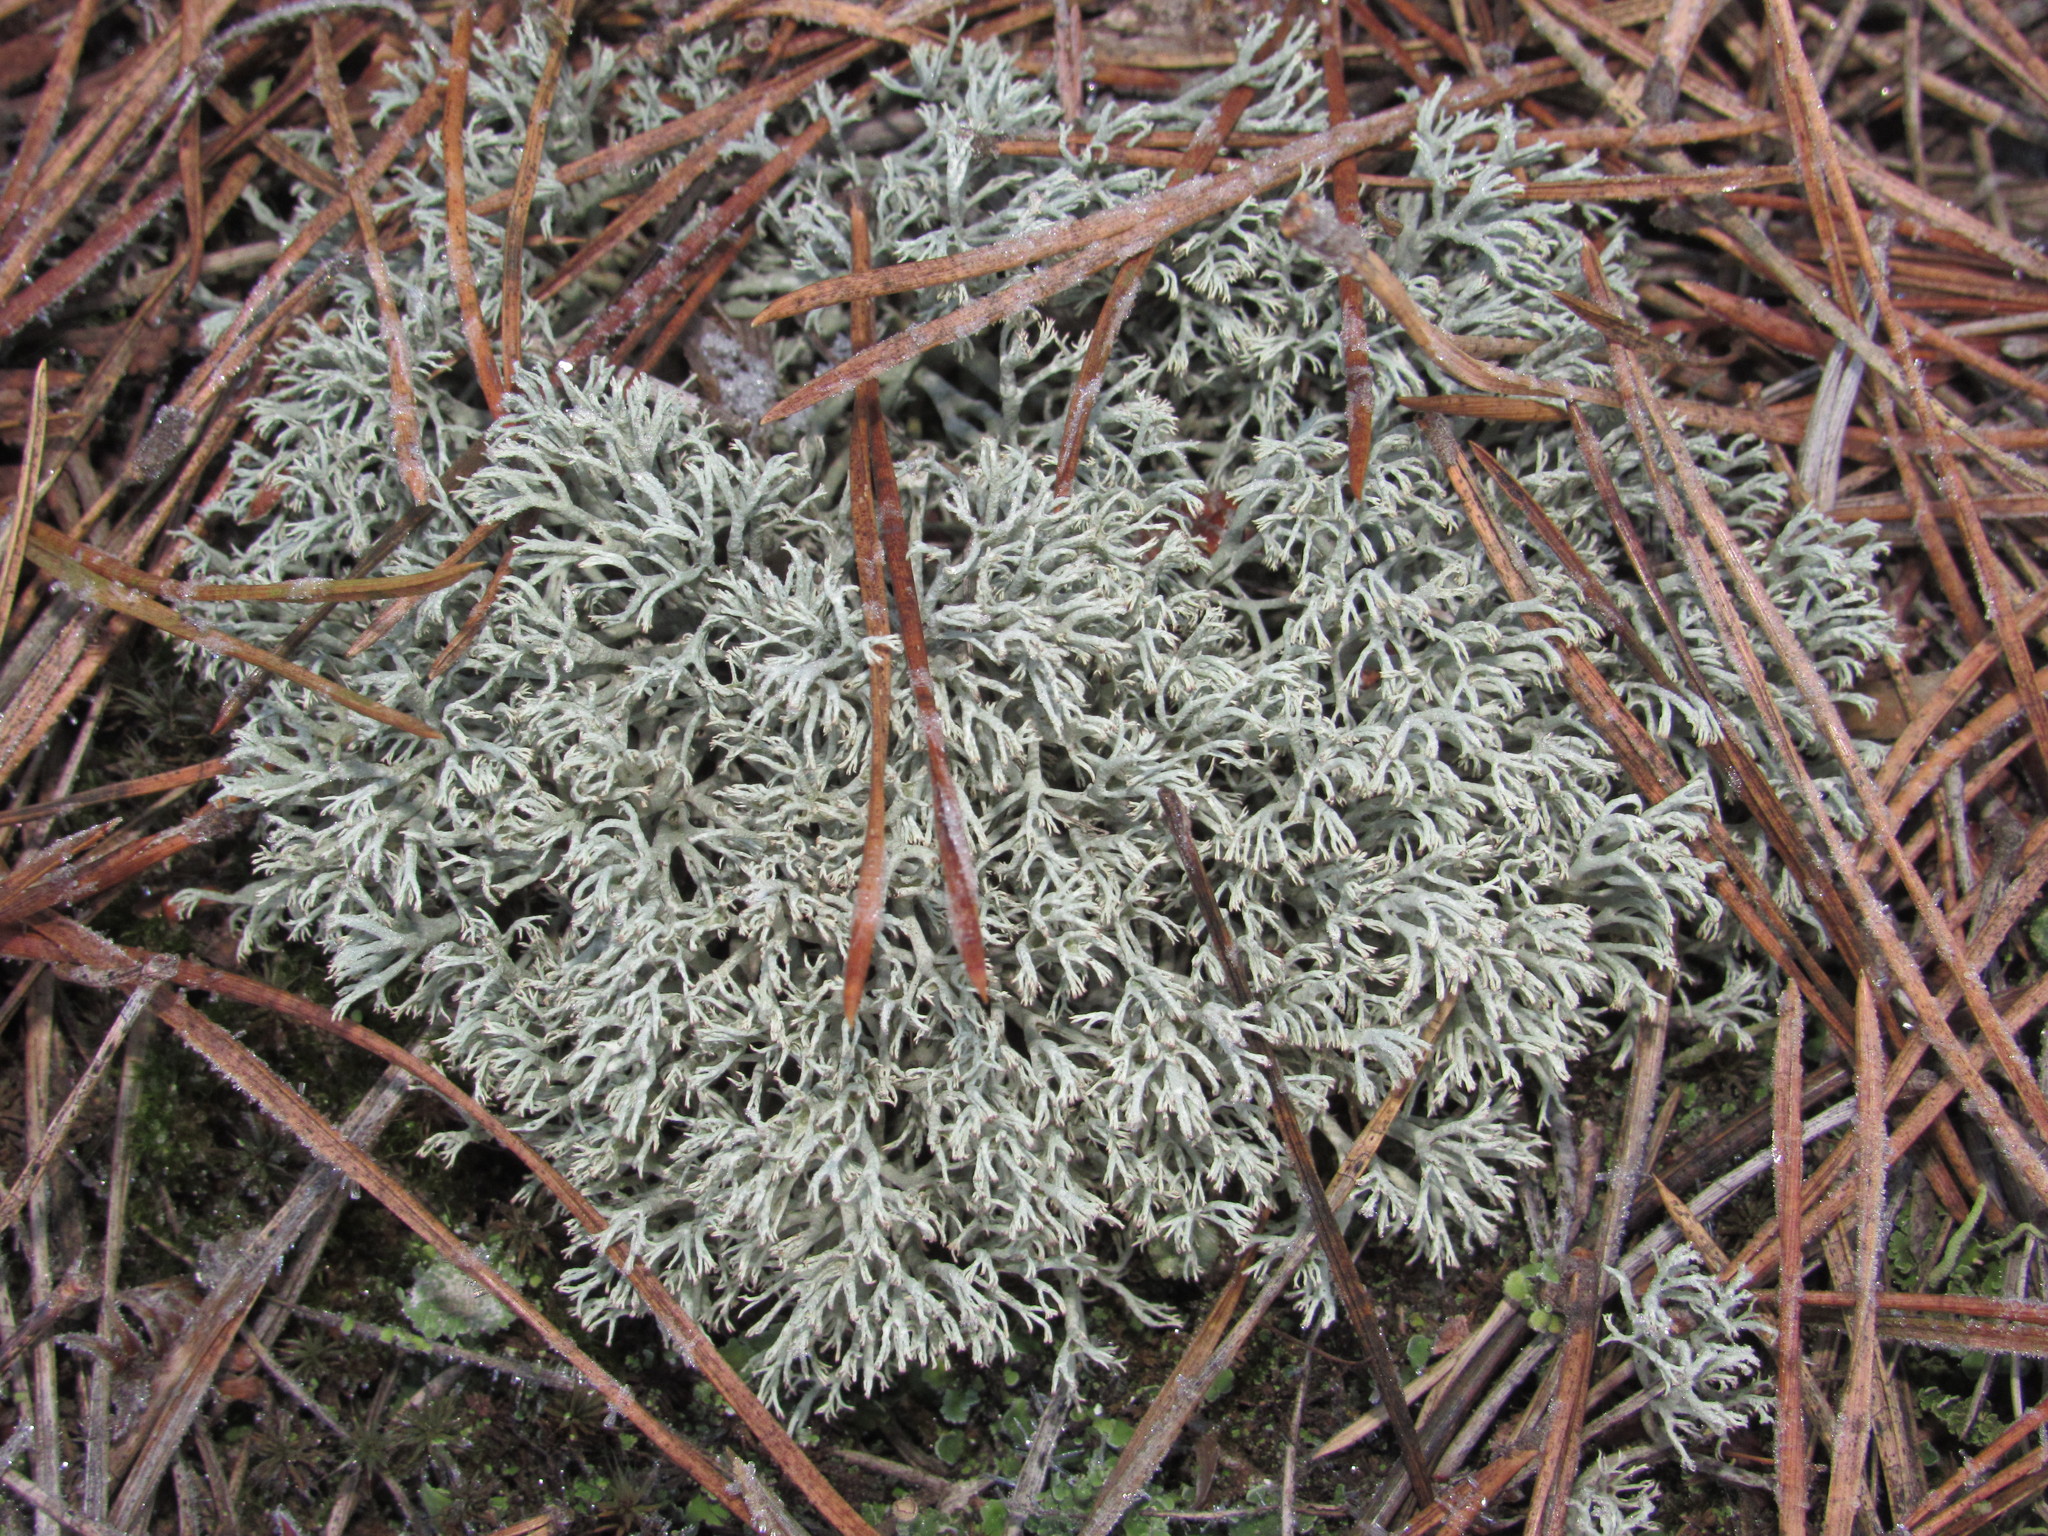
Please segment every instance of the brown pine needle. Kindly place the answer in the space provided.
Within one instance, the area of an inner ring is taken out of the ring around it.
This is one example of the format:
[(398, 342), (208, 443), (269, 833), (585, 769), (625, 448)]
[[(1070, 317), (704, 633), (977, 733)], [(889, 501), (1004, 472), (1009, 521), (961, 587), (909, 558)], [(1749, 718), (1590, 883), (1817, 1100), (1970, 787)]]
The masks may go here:
[(381, 245), (368, 183), (332, 50), (326, 18), (317, 16), (312, 23), (316, 86), (328, 119), (330, 138), (342, 170), (363, 243), (366, 269), (376, 298), (380, 326), (389, 356), (393, 449), (403, 481), (416, 504), (427, 504), (433, 493), (433, 476), (425, 464), (409, 345)]
[(28, 557), (86, 600), (128, 616), (221, 655), (243, 661), (306, 688), (358, 714), (426, 739), (443, 740), (440, 732), (404, 712), (395, 710), (268, 651), (228, 634), (189, 621), (172, 608), (143, 595), (128, 584), (109, 579), (93, 569), (36, 541), (29, 546)]
[[(1365, 1290), (1307, 1142), (1276, 1056), (1269, 1047), (1263, 1054), (1275, 1125), (1287, 1150), (1320, 1247), (1346, 1317), (1365, 1352), (1369, 1372), (1395, 1433), (1417, 1506), (1427, 1503), (1434, 1482), (1377, 1309)], [(1160, 788), (1159, 799), (1175, 851), (1189, 880), (1235, 1007), (1249, 1009), (1255, 1001), (1241, 955), (1220, 908), (1194, 842), (1191, 821), (1184, 803), (1171, 788)]]
[(503, 378), (509, 383), (515, 376), (523, 351), (522, 335), (526, 228), (534, 193), (537, 187), (547, 128), (573, 22), (575, 0), (557, 0), (547, 17), (551, 46), (533, 95), (502, 242), (505, 255), (501, 297), (500, 351), (503, 359)]
[[(755, 317), (757, 325), (826, 305), (958, 281), (1070, 251), (1080, 252), (1053, 267), (868, 348), (823, 373), (770, 408), (763, 421), (777, 421), (845, 391), (932, 348), (963, 337), (1044, 300), (1098, 271), (1138, 254), (1181, 230), (1341, 157), (1397, 141), (1413, 129), (1417, 108), (1411, 104), (1383, 111), (1246, 163), (1238, 170), (1169, 187), (1118, 208), (978, 252), (877, 270), (867, 276), (829, 279), (784, 296)], [(1486, 80), (1450, 89), (1445, 105), (1467, 108), (1521, 97), (1554, 82), (1557, 66), (1550, 63), (1510, 69)]]
[[(1777, 1234), (1781, 1251), (1790, 1252), (1799, 1245), (1804, 1206), (1804, 1156), (1802, 1130), (1804, 1015), (1798, 988), (1787, 986), (1781, 1001), (1774, 1058), (1773, 1137)], [(1796, 1271), (1781, 1285), (1777, 1312), (1778, 1412), (1777, 1482), (1780, 1536), (1805, 1536), (1808, 1495), (1809, 1450), (1803, 1403), (1802, 1363), (1804, 1359), (1800, 1283)], [(1726, 1270), (1725, 1258), (1715, 1269)]]
[(523, 535), (531, 529), (532, 514), (521, 514), (508, 530), (506, 545), (483, 591), (477, 598), (456, 634), (436, 657), (427, 672), (430, 681), (441, 677), (461, 659), (480, 633), (509, 573), (513, 558)]
[(926, 29), (898, 24), (876, 9), (846, 0), (755, 0), (744, 9), (747, 16), (789, 18), (904, 47), (942, 44), (944, 39)]
[[(1341, 362), (1346, 384), (1347, 490), (1355, 500), (1362, 492), (1373, 446), (1374, 371), (1369, 352), (1363, 287), (1352, 273), (1340, 273), (1338, 280)], [(1326, 112), (1331, 129), (1351, 119), (1342, 48), (1341, 0), (1322, 0), (1321, 14)], [(1338, 159), (1327, 171), (1332, 200), (1338, 222), (1355, 227), (1360, 223), (1360, 169), (1355, 158)]]
[(176, 769), (106, 785), (53, 800), (25, 805), (0, 813), (0, 827), (44, 820), (71, 811), (121, 800), (155, 795), (201, 783), (230, 773), (232, 769), (229, 758), (217, 757)]
[(745, 1522), (752, 1518), (745, 1501), (731, 1490), (722, 1471), (695, 1445), (673, 1431), (490, 1265), (474, 1244), (463, 1242), (407, 1187), (368, 1154), (341, 1135), (330, 1122), (233, 1036), (175, 995), (160, 1002), (160, 1016), (180, 1038), (245, 1093), (283, 1129), (297, 1138), (312, 1153), (360, 1186), (484, 1292), (495, 1297), (603, 1395), (611, 1409), (632, 1423), (664, 1456), (695, 1478), (705, 1490)]
[[(392, 629), (419, 605), (421, 596), (401, 596), (382, 609), (342, 653), (346, 659), (354, 659), (390, 633)], [(501, 519), (476, 525), (437, 570), (464, 562), (491, 534), (506, 526)]]
[(7, 178), (0, 190), (0, 231), (10, 225), (36, 179), (70, 101), (87, 33), (98, 16), (96, 0), (82, 0), (68, 15), (63, 36), (26, 131), (17, 144)]
[[(248, 363), (247, 340), (265, 320), (291, 305), (284, 296), (290, 289), (295, 271), (320, 242), (352, 211), (352, 201), (345, 196), (326, 203), (290, 240), (243, 299), (242, 306), (205, 361), (173, 398), (176, 405), (201, 415)], [(427, 125), (440, 104), (438, 85), (424, 92), (385, 133), (364, 162), (363, 179), (372, 183), (383, 176)]]
[(536, 299), (544, 301), (565, 288), (610, 256), (623, 243), (672, 204), (713, 165), (731, 142), (744, 136), (768, 114), (802, 97), (807, 91), (881, 45), (867, 41), (851, 43), (799, 71), (764, 82), (710, 108), (703, 142), (679, 163), (665, 173), (535, 289)]
[[(352, 565), (351, 577), (363, 577), (375, 570), (435, 513), (433, 505), (417, 506), (387, 527)], [(208, 732), (215, 735), (227, 729), (265, 684), (261, 672), (249, 675), (229, 693)], [(441, 476), (442, 490), (451, 491), (484, 463), (484, 437), (476, 438)], [(289, 659), (333, 610), (325, 605), (309, 614), (278, 644), (277, 653)], [(454, 558), (475, 548), (467, 541)]]
[(48, 426), (48, 361), (39, 361), (30, 391), (30, 410), (23, 458), (19, 471), (11, 518), (5, 530), (4, 552), (0, 552), (0, 636), (11, 632), (15, 595), (41, 489), (42, 461)]
[(38, 525), (30, 530), (31, 543), (76, 561), (104, 578), (169, 602), (233, 602), (332, 603), (422, 596), (444, 588), (483, 568), (480, 563), (444, 564), (425, 571), (385, 577), (325, 579), (305, 578), (273, 583), (220, 583), (162, 577), (135, 567), (46, 525)]
[[(856, 389), (848, 477), (849, 510), (856, 551), (856, 566), (869, 649), (870, 723), (869, 786), (862, 854), (856, 885), (843, 988), (844, 1017), (852, 1023), (862, 1001), (884, 906), (886, 862), (887, 765), (890, 731), (892, 654), (887, 644), (891, 634), (885, 564), (875, 499), (871, 441), (880, 421), (879, 385), (871, 381)], [(854, 272), (867, 270), (872, 256), (866, 201), (857, 190), (849, 200), (852, 265)], [(851, 305), (851, 338), (856, 348), (872, 344), (874, 334), (873, 301), (862, 299)]]
[[(443, 160), (446, 192), (448, 255), (463, 331), (480, 389), (493, 416), (500, 412), (503, 390), (481, 309), (470, 246), (464, 127), (475, 16), (473, 5), (463, 4), (456, 15), (442, 124)], [(507, 246), (508, 262), (513, 260), (513, 247)]]
[[(697, 277), (688, 295), (642, 354), (638, 366), (642, 372), (651, 370), (667, 357), (693, 319), (700, 313), (719, 283), (751, 242), (756, 227), (750, 221), (717, 251)], [(644, 325), (628, 337), (614, 355), (614, 362), (620, 364), (644, 331)]]
[[(1098, 404), (1111, 351), (1120, 330), (1135, 305), (1140, 284), (1158, 249), (1155, 244), (1122, 263), (1102, 304), (1073, 391), (1064, 423), (1052, 491), (1057, 499), (1070, 495), (1077, 475), (1089, 425)], [(1175, 161), (1170, 186), (1206, 173), (1242, 115), (1256, 98), (1250, 86), (1235, 86), (1216, 107)], [(856, 342), (856, 348), (872, 344), (871, 334), (866, 343)]]
[[(766, 196), (829, 131), (832, 119), (822, 114), (783, 145), (779, 152), (694, 226), (670, 251), (652, 265), (591, 322), (567, 357), (572, 368), (605, 350), (620, 333), (641, 322), (658, 296), (672, 291), (684, 274), (719, 239), (752, 214)], [(849, 105), (865, 98), (871, 88), (864, 85), (849, 96)]]
[(872, 1527), (842, 1498), (719, 1352), (713, 1342), (648, 1265), (623, 1241), (606, 1241), (611, 1223), (563, 1174), (468, 1093), (431, 1064), (378, 1033), (293, 994), (238, 973), (171, 956), (113, 948), (100, 934), (60, 919), (41, 926), (33, 936), (0, 937), (0, 952), (15, 957), (89, 965), (96, 985), (112, 985), (129, 973), (166, 970), (174, 985), (261, 1008), (354, 1045), (400, 1071), (462, 1115), (519, 1162), (593, 1240), (653, 1312), (678, 1353), (713, 1386), (786, 1475), (843, 1536), (875, 1536)]
[(943, 720), (938, 709), (925, 642), (919, 589), (910, 559), (907, 526), (887, 442), (885, 425), (878, 419), (870, 425), (870, 462), (890, 583), (894, 595), (913, 698), (925, 740), (933, 790), (934, 833), (944, 881), (950, 930), (971, 984), (985, 1002), (990, 995), (976, 879), (962, 799), (948, 767)]

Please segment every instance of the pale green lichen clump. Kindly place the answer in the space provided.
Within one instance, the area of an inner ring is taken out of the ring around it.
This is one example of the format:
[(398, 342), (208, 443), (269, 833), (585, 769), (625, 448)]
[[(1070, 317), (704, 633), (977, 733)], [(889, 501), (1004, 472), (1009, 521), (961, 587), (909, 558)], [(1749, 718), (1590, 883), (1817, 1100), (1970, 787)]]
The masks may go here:
[[(1134, 1262), (1189, 1269), (1253, 1237), (1260, 1207), (1287, 1199), (1251, 1029), (1279, 1042), (1303, 1112), (1342, 1140), (1413, 1066), (1439, 998), (1460, 998), (1414, 1102), (1348, 1216), (1438, 1266), (1500, 1236), (1538, 1143), (1528, 1127), (1601, 1032), (1678, 966), (1696, 1023), (1745, 1026), (1758, 975), (1711, 913), (1690, 841), (1708, 785), (1651, 810), (1637, 802), (1556, 684), (1552, 653), (1506, 603), (1438, 469), (1393, 395), (1445, 387), (1396, 330), (1375, 326), (1380, 439), (1362, 498), (1342, 494), (1334, 281), (1277, 233), (1277, 194), (1170, 242), (1124, 335), (1076, 494), (1055, 501), (1047, 466), (1100, 283), (884, 383), (920, 568), (936, 685), (978, 861), (995, 994), (976, 1000), (947, 939), (921, 739), (898, 687), (889, 804), (889, 903), (859, 1019), (841, 1018), (841, 966), (864, 822), (868, 662), (845, 507), (845, 402), (823, 406), (785, 433), (734, 434), (671, 384), (551, 365), (552, 348), (618, 286), (609, 269), (528, 312), (527, 366), (497, 423), (474, 405), (442, 255), (437, 170), (408, 185), (421, 242), (393, 253), (435, 470), (488, 428), (486, 460), (404, 557), (407, 569), (438, 560), (480, 519), (532, 517), (501, 599), (464, 662), (434, 682), (426, 669), (474, 600), (473, 585), (440, 595), (355, 661), (341, 656), (361, 620), (325, 624), (303, 660), (438, 726), (445, 745), (378, 729), (287, 687), (266, 692), (239, 737), (237, 790), (267, 812), (259, 880), (243, 893), (251, 942), (283, 930), (325, 945), (345, 1005), (372, 999), (430, 1022), (442, 1054), (545, 1150), (712, 1325), (759, 1334), (758, 1377), (785, 1406), (824, 1405), (952, 1350), (986, 1361), (1034, 1329), (1088, 1359), (1087, 1298), (1119, 1293)], [(825, 145), (774, 198), (725, 290), (732, 315), (847, 263), (844, 189), (867, 185), (882, 262), (935, 254), (1082, 215), (1161, 184), (1160, 171), (992, 157), (994, 140), (1059, 134), (1054, 98), (988, 47), (920, 50), (876, 105), (922, 112), (925, 133), (875, 160)], [(1417, 167), (1441, 188), (1388, 200), (1386, 255), (1446, 329), (1529, 340), (1523, 370), (1596, 382), (1600, 339), (1551, 295), (1579, 290), (1579, 227), (1558, 206), (1518, 202), (1512, 171), (1552, 174), (1512, 121), (1424, 114)], [(385, 357), (366, 284), (344, 269), (329, 320), (287, 344), (224, 502), (232, 512), (275, 483), (280, 509), (233, 553), (201, 548), (197, 564), (264, 580), (334, 572), (406, 506), (388, 450)], [(1700, 442), (1718, 490), (1823, 666), (1846, 684), (1885, 632), (1862, 554), (1827, 520), (1795, 513), (1756, 444)], [(568, 78), (550, 168), (600, 125), (622, 134), (720, 90), (713, 47), (651, 59), (602, 56)], [(1162, 786), (1186, 798), (1267, 1008), (1256, 1022), (1226, 1007), (1155, 811)], [(1239, 78), (1268, 84), (1246, 128), (1312, 129), (1314, 59), (1293, 47), (1255, 65), (1251, 38), (1239, 66), (1176, 102), (1098, 111), (1097, 136), (1190, 126)], [(544, 41), (532, 27), (480, 56), (471, 199), (505, 182)], [(1637, 609), (1565, 432), (1505, 434), (1495, 445)], [(1560, 616), (1658, 730), (1692, 705), (1656, 695), (1543, 574)], [(595, 228), (620, 183), (541, 178), (538, 226), (568, 236)], [(842, 313), (782, 328), (772, 361), (786, 390), (842, 349)], [(633, 1301), (597, 1262), (568, 1281), (583, 1316), (601, 1322)], [(884, 302), (885, 332), (956, 302), (955, 289)], [(1219, 548), (1188, 531), (1208, 492), (1235, 506)], [(475, 259), (494, 324), (496, 226), (478, 221)], [(295, 615), (250, 609), (231, 622), (272, 642)], [(1637, 462), (1614, 431), (1625, 495), (1649, 515)], [(1701, 640), (1705, 622), (1678, 575), (1669, 589)], [(1622, 243), (1602, 258), (1626, 290)]]

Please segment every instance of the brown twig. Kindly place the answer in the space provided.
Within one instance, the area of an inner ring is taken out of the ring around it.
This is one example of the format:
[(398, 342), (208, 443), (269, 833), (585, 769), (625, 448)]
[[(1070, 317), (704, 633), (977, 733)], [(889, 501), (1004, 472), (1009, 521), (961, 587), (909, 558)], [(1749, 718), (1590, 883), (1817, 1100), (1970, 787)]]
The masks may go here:
[(1073, 1407), (1075, 1393), (1071, 1382), (1061, 1381), (1048, 1398), (1027, 1446), (1007, 1508), (1004, 1536), (1020, 1536), (1026, 1519), (1034, 1511), (1051, 1469), (1052, 1459)]

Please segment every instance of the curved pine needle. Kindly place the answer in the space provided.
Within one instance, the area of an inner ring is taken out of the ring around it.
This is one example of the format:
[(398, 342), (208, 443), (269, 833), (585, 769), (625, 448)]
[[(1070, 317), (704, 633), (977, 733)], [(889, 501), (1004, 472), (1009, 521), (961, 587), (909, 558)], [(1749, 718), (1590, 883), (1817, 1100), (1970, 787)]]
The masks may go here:
[(247, 663), (302, 686), (358, 714), (425, 739), (444, 740), (443, 734), (411, 715), (395, 710), (273, 653), (212, 628), (193, 623), (173, 609), (124, 584), (106, 577), (35, 539), (29, 546), (28, 557), (87, 601), (121, 613), (211, 651)]
[(107, 580), (168, 601), (326, 603), (422, 596), (443, 588), (484, 567), (481, 563), (445, 564), (424, 571), (392, 576), (330, 579), (306, 578), (274, 583), (220, 583), (167, 578), (145, 571), (47, 525), (35, 525), (29, 532), (29, 542), (71, 560)]
[(307, 574), (295, 582), (183, 582), (142, 569), (42, 523), (29, 529), (29, 542), (68, 559), (74, 559), (95, 575), (170, 602), (359, 602), (381, 598), (415, 598), (456, 584), (483, 564), (437, 565), (426, 571), (409, 571), (404, 575), (348, 575), (330, 581)]

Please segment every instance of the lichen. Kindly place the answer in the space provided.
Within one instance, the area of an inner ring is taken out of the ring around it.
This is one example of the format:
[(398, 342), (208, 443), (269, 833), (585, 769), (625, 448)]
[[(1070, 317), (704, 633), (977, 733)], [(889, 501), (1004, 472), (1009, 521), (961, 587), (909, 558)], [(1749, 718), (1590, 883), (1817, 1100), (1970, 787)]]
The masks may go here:
[[(619, 282), (617, 263), (527, 310), (527, 365), (495, 423), (476, 404), (444, 268), (437, 169), (402, 183), (420, 241), (392, 254), (435, 469), (484, 434), (485, 457), (405, 556), (431, 564), (485, 519), (531, 521), (490, 619), (458, 667), (428, 678), (475, 590), (438, 593), (356, 659), (351, 622), (324, 624), (301, 659), (439, 727), (445, 744), (380, 730), (284, 686), (255, 703), (236, 745), (237, 789), (266, 812), (259, 879), (242, 894), (249, 943), (281, 930), (325, 945), (345, 1007), (368, 999), (432, 1022), (442, 1055), (558, 1163), (711, 1324), (760, 1336), (751, 1369), (786, 1406), (822, 1405), (952, 1351), (988, 1361), (1028, 1328), (1096, 1358), (1082, 1302), (1105, 1290), (1159, 1322), (1122, 1279), (1135, 1262), (1187, 1268), (1254, 1238), (1261, 1209), (1287, 1198), (1257, 1056), (1276, 1045), (1302, 1112), (1339, 1140), (1422, 1060), (1422, 1028), (1441, 998), (1458, 998), (1418, 1096), (1346, 1217), (1440, 1266), (1501, 1234), (1542, 1113), (1588, 1045), (1677, 968), (1697, 1018), (1751, 1007), (1750, 962), (1714, 917), (1691, 841), (1714, 792), (1677, 723), (1699, 726), (1696, 703), (1658, 694), (1580, 613), (1562, 576), (1539, 569), (1545, 602), (1697, 778), (1659, 807), (1635, 799), (1557, 684), (1553, 653), (1507, 601), (1397, 395), (1446, 387), (1398, 330), (1375, 325), (1377, 445), (1361, 498), (1343, 493), (1334, 280), (1277, 233), (1279, 194), (1170, 241), (1121, 340), (1074, 495), (1054, 497), (1048, 464), (1101, 281), (884, 380), (948, 745), (967, 804), (996, 988), (976, 999), (947, 938), (922, 740), (899, 688), (890, 758), (888, 904), (863, 1009), (845, 1023), (839, 981), (865, 814), (868, 655), (845, 507), (845, 401), (820, 406), (790, 432), (733, 433), (677, 386), (551, 359)], [(991, 47), (920, 48), (875, 107), (923, 114), (924, 134), (876, 160), (825, 144), (771, 199), (723, 291), (730, 319), (849, 262), (842, 193), (867, 188), (881, 261), (942, 254), (1118, 204), (1164, 178), (1073, 150), (1054, 162), (993, 156), (997, 140), (1060, 135), (1057, 102)], [(1552, 294), (1583, 290), (1574, 217), (1517, 195), (1517, 176), (1561, 176), (1509, 117), (1426, 112), (1415, 141), (1434, 190), (1387, 199), (1385, 254), (1446, 329), (1528, 342), (1518, 367), (1597, 383), (1602, 340)], [(195, 564), (273, 580), (336, 573), (407, 505), (387, 448), (386, 361), (366, 283), (342, 270), (329, 316), (286, 344), (222, 502), (233, 513), (273, 486), (280, 510), (232, 551), (199, 546)], [(1885, 632), (1853, 533), (1796, 512), (1758, 444), (1700, 439), (1707, 471), (1821, 665), (1845, 685)], [(718, 91), (718, 49), (700, 43), (661, 59), (600, 54), (563, 86), (584, 115), (549, 142), (535, 226), (564, 240), (599, 228), (618, 178), (561, 185), (559, 159)], [(1298, 42), (1257, 63), (1258, 33), (1232, 68), (1173, 102), (1101, 107), (1083, 127), (1100, 137), (1192, 125), (1231, 83), (1265, 85), (1247, 129), (1308, 130), (1315, 60)], [(1186, 798), (1263, 1003), (1255, 1015), (1228, 1008), (1154, 810), (1163, 786)], [(1634, 608), (1642, 611), (1564, 430), (1493, 431), (1494, 445)], [(544, 39), (531, 26), (479, 51), (470, 197), (505, 183)], [(844, 314), (823, 310), (777, 332), (772, 361), (786, 390), (843, 348)], [(564, 1282), (588, 1321), (635, 1305), (595, 1259)], [(956, 303), (957, 286), (884, 301), (885, 330)], [(1638, 458), (1608, 421), (1624, 496), (1652, 516)], [(494, 324), (498, 229), (476, 221), (476, 265)], [(297, 615), (255, 605), (229, 623), (270, 644)], [(1697, 648), (1714, 645), (1682, 573), (1667, 582)], [(1626, 293), (1626, 241), (1600, 258)]]
[(1692, 1470), (1694, 1446), (1711, 1446), (1733, 1430), (1771, 1417), (1773, 1398), (1757, 1381), (1759, 1358), (1740, 1337), (1768, 1332), (1749, 1291), (1700, 1270), (1698, 1256), (1688, 1245), (1661, 1254), (1649, 1284), (1639, 1297), (1624, 1276), (1620, 1288), (1626, 1323), (1610, 1323), (1608, 1340), (1628, 1347), (1639, 1381), (1649, 1397), (1644, 1411), (1659, 1440), (1671, 1446), (1685, 1469)]

